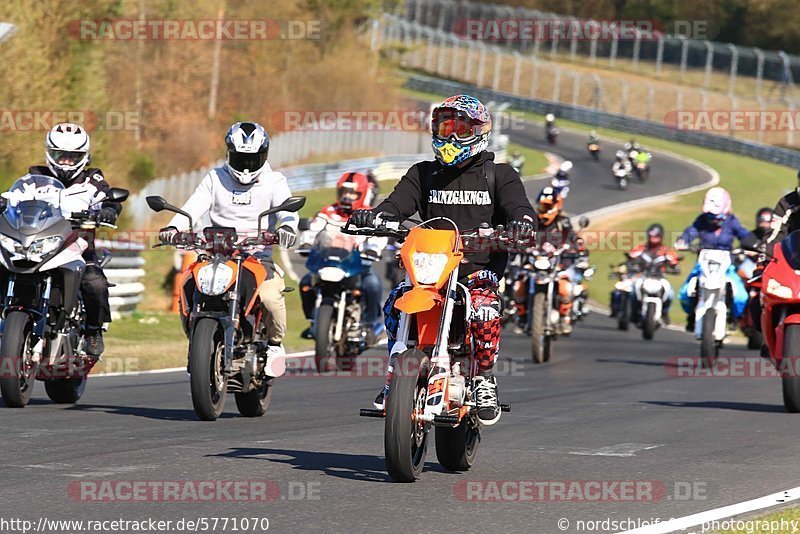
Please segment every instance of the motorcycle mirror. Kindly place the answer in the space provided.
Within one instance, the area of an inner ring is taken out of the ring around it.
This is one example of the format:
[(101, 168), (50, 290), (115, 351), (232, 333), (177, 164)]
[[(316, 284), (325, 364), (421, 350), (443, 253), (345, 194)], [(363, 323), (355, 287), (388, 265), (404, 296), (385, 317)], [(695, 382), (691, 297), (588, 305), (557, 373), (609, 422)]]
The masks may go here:
[(123, 202), (127, 199), (129, 195), (129, 191), (126, 189), (113, 187), (108, 190), (105, 197), (104, 201), (115, 202)]
[(309, 218), (301, 218), (300, 220), (299, 218), (298, 229), (300, 231), (305, 231), (309, 230), (310, 226), (311, 219)]
[(300, 196), (293, 196), (290, 197), (280, 205), (261, 212), (258, 219), (258, 234), (260, 235), (261, 231), (262, 219), (267, 216), (282, 211), (295, 212), (301, 209), (305, 205), (306, 197)]
[(189, 219), (190, 229), (194, 226), (192, 217), (184, 211), (168, 203), (166, 200), (159, 196), (146, 196), (146, 201), (151, 210), (156, 212), (169, 211), (183, 215)]
[(578, 224), (581, 229), (588, 227), (590, 223), (590, 219), (586, 216), (581, 216), (579, 219)]
[(8, 205), (8, 199), (4, 197), (0, 196), (0, 212), (4, 212), (6, 209)]

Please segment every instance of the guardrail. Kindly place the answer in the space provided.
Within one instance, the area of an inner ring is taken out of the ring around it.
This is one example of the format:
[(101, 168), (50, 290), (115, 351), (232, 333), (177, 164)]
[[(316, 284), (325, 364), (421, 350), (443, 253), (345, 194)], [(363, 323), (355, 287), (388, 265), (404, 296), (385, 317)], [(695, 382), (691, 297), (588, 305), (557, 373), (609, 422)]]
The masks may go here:
[(141, 281), (145, 275), (144, 266), (146, 262), (141, 253), (146, 247), (145, 243), (127, 241), (123, 242), (97, 239), (94, 244), (99, 251), (105, 249), (111, 251), (112, 257), (108, 264), (103, 268), (110, 284), (109, 291), (109, 302), (112, 314), (112, 319), (117, 319), (122, 316), (131, 314), (143, 299), (145, 287)]
[(562, 118), (600, 127), (645, 135), (747, 156), (795, 168), (800, 168), (800, 151), (777, 147), (740, 139), (696, 131), (677, 130), (660, 123), (605, 112), (585, 107), (563, 104), (505, 93), (473, 85), (414, 74), (408, 76), (406, 86), (414, 90), (442, 94), (451, 94), (468, 93), (484, 101), (494, 100), (509, 103), (511, 108), (540, 114), (553, 113)]

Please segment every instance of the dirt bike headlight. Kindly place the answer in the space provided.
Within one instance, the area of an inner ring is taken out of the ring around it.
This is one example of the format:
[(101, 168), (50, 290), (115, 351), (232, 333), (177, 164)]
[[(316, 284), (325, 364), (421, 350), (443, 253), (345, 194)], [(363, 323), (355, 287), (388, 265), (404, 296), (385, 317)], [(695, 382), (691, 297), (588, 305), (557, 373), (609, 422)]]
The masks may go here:
[(214, 296), (224, 293), (233, 278), (233, 270), (230, 266), (221, 263), (219, 264), (207, 264), (199, 269), (197, 275), (197, 282), (199, 290), (204, 294)]
[(448, 255), (443, 253), (429, 253), (417, 252), (412, 256), (414, 277), (418, 284), (434, 284), (438, 281), (445, 269), (448, 259)]
[(24, 250), (21, 243), (7, 236), (0, 234), (0, 245), (6, 250), (14, 256), (24, 255)]
[(549, 270), (551, 266), (550, 259), (546, 257), (537, 257), (534, 263), (534, 267), (538, 270)]
[(26, 253), (29, 260), (34, 261), (41, 261), (46, 256), (58, 250), (63, 245), (63, 239), (58, 236), (53, 236), (36, 240), (27, 248)]
[(776, 279), (769, 279), (766, 288), (766, 292), (774, 296), (784, 299), (793, 299), (793, 294), (792, 289), (779, 283)]

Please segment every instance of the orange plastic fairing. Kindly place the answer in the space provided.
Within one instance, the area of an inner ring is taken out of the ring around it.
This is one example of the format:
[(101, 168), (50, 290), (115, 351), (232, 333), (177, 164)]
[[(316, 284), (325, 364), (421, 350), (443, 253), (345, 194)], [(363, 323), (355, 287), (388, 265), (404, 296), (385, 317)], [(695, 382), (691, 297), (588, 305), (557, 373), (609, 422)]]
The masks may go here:
[(413, 314), (432, 309), (435, 305), (443, 300), (443, 297), (436, 291), (423, 286), (421, 287), (415, 287), (403, 294), (395, 303), (395, 307), (401, 311), (408, 314)]

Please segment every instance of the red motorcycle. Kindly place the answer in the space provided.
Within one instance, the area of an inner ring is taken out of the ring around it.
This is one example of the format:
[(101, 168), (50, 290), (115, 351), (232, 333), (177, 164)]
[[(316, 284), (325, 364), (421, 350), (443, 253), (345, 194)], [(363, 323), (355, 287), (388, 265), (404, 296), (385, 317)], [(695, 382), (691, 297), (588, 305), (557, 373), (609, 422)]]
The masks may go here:
[(763, 273), (761, 281), (761, 299), (763, 311), (761, 317), (762, 332), (772, 360), (782, 377), (783, 399), (786, 410), (791, 413), (800, 413), (800, 374), (798, 370), (800, 359), (800, 276), (796, 273), (800, 272), (800, 231), (794, 231), (774, 249), (774, 253)]

